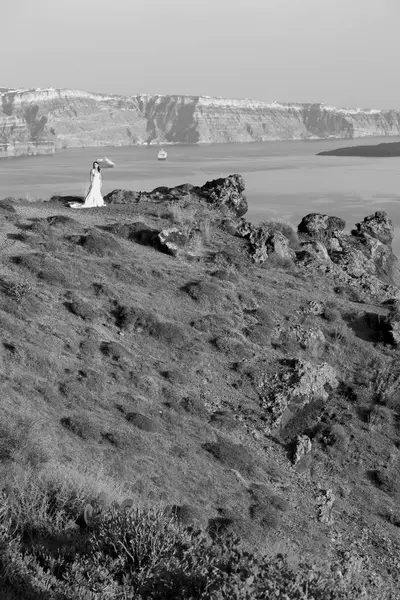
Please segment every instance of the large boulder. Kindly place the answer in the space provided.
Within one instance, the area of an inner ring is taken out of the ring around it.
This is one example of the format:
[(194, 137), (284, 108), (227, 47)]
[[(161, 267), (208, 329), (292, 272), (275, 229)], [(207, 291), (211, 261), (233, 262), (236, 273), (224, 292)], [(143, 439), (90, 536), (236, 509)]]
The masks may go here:
[(263, 383), (261, 395), (265, 412), (264, 418), (269, 431), (281, 424), (285, 414), (289, 413), (293, 414), (311, 402), (317, 400), (327, 401), (330, 392), (338, 387), (339, 383), (335, 369), (329, 364), (322, 362), (316, 365), (300, 359), (292, 359), (284, 362), (282, 370), (274, 373), (270, 380), (267, 376)]
[(304, 217), (298, 226), (298, 232), (301, 233), (306, 234), (312, 238), (323, 240), (328, 239), (334, 235), (343, 231), (347, 223), (342, 218), (316, 213), (310, 213)]
[(397, 260), (390, 245), (393, 238), (393, 226), (385, 212), (379, 211), (367, 217), (353, 229), (349, 235), (342, 233), (346, 223), (341, 219), (316, 213), (312, 213), (303, 218), (298, 229), (306, 238), (296, 256), (303, 268), (326, 275), (330, 275), (337, 283), (353, 288), (360, 300), (380, 302), (399, 298), (400, 293), (396, 285), (396, 266)]
[(158, 235), (158, 238), (160, 245), (159, 249), (165, 252), (174, 256), (179, 256), (185, 253), (185, 247), (188, 243), (188, 239), (186, 235), (176, 227), (173, 227), (162, 230)]
[(243, 177), (238, 174), (233, 174), (225, 178), (221, 178), (206, 182), (200, 189), (201, 195), (206, 198), (208, 202), (219, 208), (225, 207), (237, 217), (243, 216), (248, 211), (248, 206), (246, 198), (243, 193), (245, 189), (245, 185)]
[(127, 204), (134, 203), (138, 202), (141, 194), (140, 192), (122, 189), (116, 189), (104, 196), (104, 199), (107, 204)]
[(316, 497), (317, 507), (317, 517), (319, 521), (328, 525), (333, 525), (333, 514), (332, 516), (334, 501), (335, 503), (335, 495), (331, 489), (323, 489), (319, 489)]
[(392, 243), (394, 235), (394, 228), (392, 222), (384, 211), (378, 211), (364, 218), (362, 222), (356, 224), (356, 229), (352, 231), (353, 235), (364, 236), (365, 234), (374, 238), (375, 238), (384, 244), (389, 245)]
[(321, 241), (315, 240), (311, 240), (301, 244), (301, 250), (296, 253), (297, 259), (305, 261), (310, 260), (331, 261), (327, 248)]
[(256, 226), (243, 219), (236, 231), (237, 235), (248, 239), (250, 246), (250, 253), (254, 262), (261, 265), (273, 254), (279, 258), (291, 260), (295, 258), (295, 253), (289, 246), (289, 241), (281, 232), (272, 230), (262, 225)]
[(293, 455), (292, 460), (295, 466), (305, 455), (310, 453), (312, 449), (312, 444), (310, 438), (306, 435), (297, 435), (294, 447)]

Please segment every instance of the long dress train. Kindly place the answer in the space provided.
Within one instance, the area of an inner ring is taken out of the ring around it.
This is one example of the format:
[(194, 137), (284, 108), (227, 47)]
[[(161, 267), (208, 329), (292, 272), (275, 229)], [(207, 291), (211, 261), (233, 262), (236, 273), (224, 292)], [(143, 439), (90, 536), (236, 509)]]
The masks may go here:
[(102, 182), (101, 173), (93, 168), (90, 173), (91, 183), (87, 194), (83, 203), (70, 203), (70, 208), (91, 208), (105, 206), (105, 203), (101, 193), (101, 188)]

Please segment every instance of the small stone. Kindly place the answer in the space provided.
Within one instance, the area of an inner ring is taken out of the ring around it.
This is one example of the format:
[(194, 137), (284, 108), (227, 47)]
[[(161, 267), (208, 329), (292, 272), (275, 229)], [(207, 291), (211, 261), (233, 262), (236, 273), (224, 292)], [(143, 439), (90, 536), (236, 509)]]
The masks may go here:
[(293, 464), (295, 465), (307, 454), (311, 452), (312, 448), (312, 444), (310, 438), (306, 435), (298, 435), (296, 439), (294, 452), (293, 459)]

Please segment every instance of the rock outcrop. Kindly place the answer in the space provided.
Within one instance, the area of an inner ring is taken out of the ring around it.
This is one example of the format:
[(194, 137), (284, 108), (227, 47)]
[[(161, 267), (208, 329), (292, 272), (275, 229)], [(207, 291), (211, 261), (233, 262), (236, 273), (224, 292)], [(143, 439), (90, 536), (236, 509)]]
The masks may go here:
[(246, 198), (244, 194), (245, 184), (242, 176), (238, 174), (232, 174), (227, 177), (209, 181), (200, 187), (189, 184), (184, 184), (171, 188), (164, 186), (156, 188), (149, 192), (139, 192), (121, 189), (115, 189), (103, 198), (109, 204), (125, 204), (149, 201), (158, 202), (170, 202), (174, 204), (182, 202), (187, 202), (189, 198), (205, 203), (223, 213), (227, 213), (231, 216), (236, 217), (241, 217), (247, 212), (248, 206)]
[(225, 178), (221, 178), (207, 182), (200, 189), (201, 194), (207, 198), (207, 201), (217, 208), (222, 209), (226, 209), (238, 217), (244, 216), (248, 209), (247, 201), (243, 193), (245, 189), (245, 184), (242, 176), (235, 174)]
[(334, 235), (343, 231), (346, 225), (344, 220), (337, 217), (316, 213), (310, 213), (303, 218), (298, 227), (299, 233), (307, 234), (313, 239), (320, 239), (325, 240), (330, 238)]
[(310, 438), (306, 435), (298, 435), (296, 438), (292, 461), (295, 466), (303, 457), (311, 452), (312, 448), (312, 444)]
[(317, 504), (317, 517), (319, 521), (325, 524), (329, 525), (333, 525), (333, 514), (332, 516), (334, 501), (335, 503), (335, 497), (331, 489), (320, 489), (318, 493), (316, 498)]
[(266, 378), (262, 385), (261, 395), (265, 415), (266, 429), (270, 430), (280, 425), (285, 413), (292, 408), (296, 412), (310, 402), (320, 399), (326, 401), (329, 396), (330, 391), (336, 389), (339, 384), (335, 370), (332, 366), (324, 362), (316, 365), (300, 359), (292, 359), (284, 362), (281, 372), (275, 373), (272, 378)]
[(338, 283), (350, 286), (355, 289), (362, 299), (374, 299), (381, 301), (400, 298), (399, 292), (394, 280), (394, 273), (397, 260), (391, 248), (394, 232), (393, 225), (385, 212), (379, 211), (368, 216), (361, 222), (356, 225), (349, 235), (344, 235), (345, 222), (340, 218), (314, 213), (306, 216), (299, 225), (298, 230), (304, 241), (297, 255), (298, 260), (307, 268), (315, 269), (321, 273), (331, 274)]
[(249, 243), (250, 254), (255, 263), (261, 265), (273, 254), (283, 260), (293, 260), (295, 257), (295, 252), (289, 246), (289, 240), (280, 232), (269, 228), (262, 225), (256, 226), (246, 220), (242, 220), (236, 231), (237, 235), (248, 239)]
[(117, 95), (91, 94), (83, 91), (63, 89), (24, 89), (20, 90), (0, 88), (0, 156), (13, 156), (54, 152), (58, 148), (141, 144), (259, 142), (273, 140), (348, 138), (378, 135), (400, 135), (400, 111), (336, 108), (322, 104), (303, 104), (253, 101), (247, 99), (237, 100), (199, 96), (157, 95), (141, 94), (127, 97)]

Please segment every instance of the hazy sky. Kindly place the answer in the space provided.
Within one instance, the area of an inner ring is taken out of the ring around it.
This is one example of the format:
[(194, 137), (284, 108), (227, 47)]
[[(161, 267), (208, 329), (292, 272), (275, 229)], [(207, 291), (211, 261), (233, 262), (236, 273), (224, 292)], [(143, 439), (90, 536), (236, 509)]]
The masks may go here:
[(97, 92), (124, 94), (146, 93), (204, 95), (286, 101), (321, 102), (341, 106), (400, 108), (399, 36), (400, 24), (400, 0), (63, 0), (0, 0), (2, 25), (0, 71), (0, 85), (12, 87), (65, 87)]

